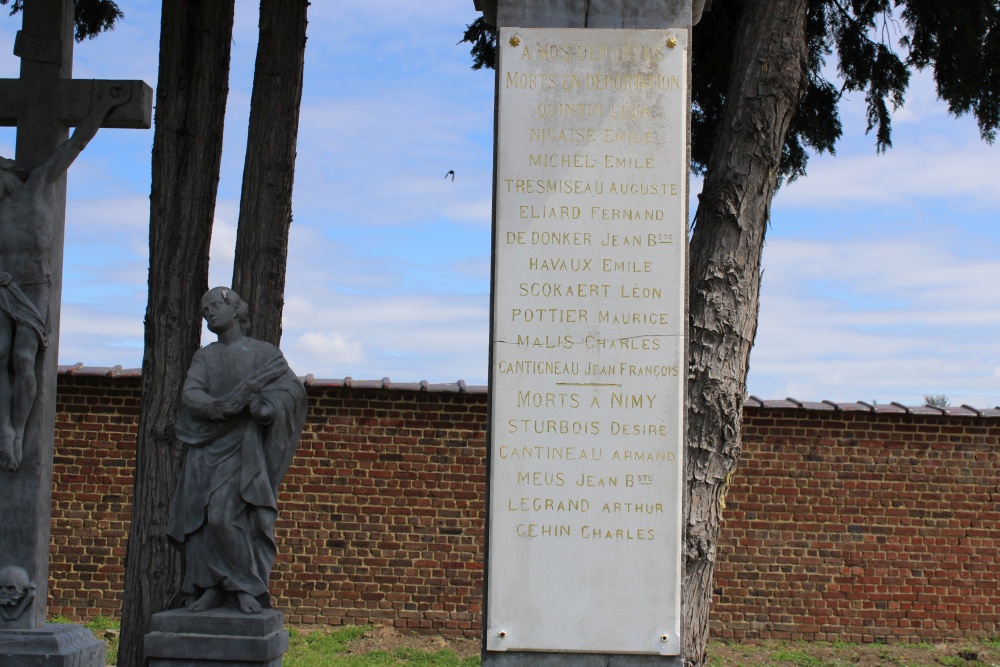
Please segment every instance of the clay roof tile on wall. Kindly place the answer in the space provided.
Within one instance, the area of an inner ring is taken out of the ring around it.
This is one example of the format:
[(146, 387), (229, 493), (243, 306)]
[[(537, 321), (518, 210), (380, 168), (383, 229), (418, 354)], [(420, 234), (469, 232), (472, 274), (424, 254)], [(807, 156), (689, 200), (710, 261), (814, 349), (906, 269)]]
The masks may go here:
[[(861, 401), (852, 403), (841, 403), (828, 400), (817, 401), (802, 401), (792, 397), (781, 399), (762, 399), (751, 394), (743, 401), (746, 409), (793, 409), (817, 411), (871, 412), (888, 414), (941, 415), (952, 417), (971, 417), (1000, 418), (1000, 407), (981, 409), (966, 405), (941, 408), (923, 405), (907, 406), (898, 402), (886, 403), (869, 403)], [(355, 380), (349, 376), (339, 379), (315, 378), (313, 374), (303, 376), (303, 383), (310, 387), (342, 387), (360, 391), (369, 390), (421, 391), (428, 392), (484, 394), (488, 392), (487, 385), (467, 385), (462, 379), (452, 383), (430, 383), (426, 380), (404, 383), (393, 382), (388, 376), (378, 380)], [(58, 365), (59, 374), (82, 376), (100, 376), (116, 378), (130, 378), (141, 377), (141, 368), (124, 369), (119, 365), (111, 367), (89, 367), (80, 362), (72, 365)]]

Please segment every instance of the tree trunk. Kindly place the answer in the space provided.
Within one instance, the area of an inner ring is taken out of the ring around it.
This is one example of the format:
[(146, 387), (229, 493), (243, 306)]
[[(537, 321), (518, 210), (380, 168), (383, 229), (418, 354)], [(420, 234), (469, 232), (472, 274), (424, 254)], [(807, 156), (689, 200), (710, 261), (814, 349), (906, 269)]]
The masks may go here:
[(232, 287), (248, 304), (252, 320), (251, 337), (278, 345), (280, 341), (289, 229), (292, 219), (292, 194), (306, 43), (307, 0), (260, 0), (260, 34), (255, 67)]
[(145, 346), (142, 373), (143, 391), (137, 437), (134, 497), (127, 551), (119, 667), (145, 667), (143, 640), (152, 614), (169, 608), (178, 594), (183, 571), (182, 559), (164, 534), (169, 503), (179, 474), (183, 451), (174, 431), (182, 385), (193, 354), (198, 349), (201, 330), (200, 299), (207, 288), (209, 248), (219, 178), (233, 23), (234, 0), (164, 0), (162, 8), (160, 54), (152, 164), (149, 289), (145, 325)]
[(709, 632), (708, 621), (721, 512), (729, 483), (741, 455), (741, 422), (750, 352), (756, 332), (763, 242), (785, 137), (807, 83), (806, 0), (746, 0), (728, 87), (725, 112), (708, 167), (690, 245), (689, 304), (689, 370), (686, 425), (688, 498), (686, 513), (684, 591), (685, 657), (689, 666), (703, 665)]

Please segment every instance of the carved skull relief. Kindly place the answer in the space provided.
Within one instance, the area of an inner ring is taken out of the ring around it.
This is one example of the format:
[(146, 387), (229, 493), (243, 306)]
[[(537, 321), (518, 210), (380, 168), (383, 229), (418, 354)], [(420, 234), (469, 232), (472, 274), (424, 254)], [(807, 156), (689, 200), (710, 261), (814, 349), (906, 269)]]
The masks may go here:
[(7, 566), (0, 570), (0, 618), (7, 620), (18, 619), (34, 599), (37, 587), (35, 583), (31, 582), (27, 573), (23, 568), (15, 566)]

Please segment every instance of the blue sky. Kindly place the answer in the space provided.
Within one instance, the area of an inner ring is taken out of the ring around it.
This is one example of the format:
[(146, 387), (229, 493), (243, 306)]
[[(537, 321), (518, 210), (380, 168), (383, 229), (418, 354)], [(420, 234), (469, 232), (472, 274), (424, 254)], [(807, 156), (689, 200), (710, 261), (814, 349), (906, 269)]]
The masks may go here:
[[(282, 347), (296, 372), (318, 377), (485, 383), (487, 374), (493, 93), (491, 72), (472, 72), (466, 45), (456, 45), (466, 24), (476, 18), (472, 0), (437, 0), (432, 3), (372, 0), (362, 4), (316, 3), (311, 4)], [(863, 98), (847, 100), (842, 110), (846, 133), (836, 157), (814, 156), (807, 177), (782, 188), (775, 200), (765, 249), (760, 321), (747, 385), (759, 397), (920, 403), (925, 394), (947, 394), (953, 404), (1000, 405), (1000, 310), (995, 305), (1000, 269), (999, 149), (982, 143), (972, 118), (954, 119), (936, 98), (930, 76), (916, 76), (904, 107), (894, 115), (894, 149), (879, 157), (865, 129)], [(103, 130), (70, 171), (60, 364), (140, 366), (146, 291), (151, 131)], [(221, 182), (212, 247), (211, 284), (230, 282), (257, 29), (256, 3), (239, 3), (237, 13)], [(75, 77), (141, 79), (155, 86), (160, 2), (125, 2), (126, 19), (114, 32), (76, 46)], [(0, 18), (0, 76), (17, 76), (18, 63), (11, 53), (19, 18)], [(13, 155), (14, 130), (0, 130), (0, 155)]]

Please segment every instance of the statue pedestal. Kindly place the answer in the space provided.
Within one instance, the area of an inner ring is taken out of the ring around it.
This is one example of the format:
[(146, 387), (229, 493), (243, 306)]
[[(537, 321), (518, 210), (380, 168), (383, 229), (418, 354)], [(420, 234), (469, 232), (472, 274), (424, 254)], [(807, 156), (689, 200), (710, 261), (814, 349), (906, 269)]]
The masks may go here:
[(0, 630), (0, 667), (104, 667), (105, 663), (106, 646), (104, 642), (95, 638), (91, 631), (79, 625), (57, 624), (47, 624), (38, 628), (22, 629)]
[(270, 609), (264, 609), (258, 614), (245, 614), (234, 608), (222, 607), (208, 611), (195, 613), (180, 609), (153, 614), (151, 621), (151, 632), (145, 636), (145, 652), (149, 667), (282, 667), (282, 657), (289, 647), (289, 632), (283, 628), (283, 613)]

